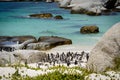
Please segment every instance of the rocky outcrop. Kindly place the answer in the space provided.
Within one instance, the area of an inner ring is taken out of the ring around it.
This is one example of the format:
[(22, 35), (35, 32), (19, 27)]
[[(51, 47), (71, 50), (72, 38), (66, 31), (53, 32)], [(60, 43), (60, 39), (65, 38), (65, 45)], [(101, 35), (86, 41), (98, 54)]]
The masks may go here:
[(14, 37), (6, 36), (0, 36), (0, 51), (4, 50), (7, 51), (12, 51), (20, 49), (27, 49), (42, 50), (47, 50), (60, 45), (71, 44), (72, 44), (72, 41), (69, 39), (64, 38), (60, 37), (52, 36), (46, 36), (40, 37), (38, 41), (37, 41), (35, 37), (31, 36), (12, 36)]
[(71, 10), (71, 14), (84, 14), (88, 11), (82, 8), (78, 10)]
[(5, 52), (7, 51), (1, 52), (0, 53), (0, 66), (8, 66), (16, 64), (26, 64), (31, 63), (44, 62), (42, 61), (46, 60), (47, 56), (47, 54), (36, 50), (15, 50), (17, 51), (9, 52)]
[(27, 49), (32, 49), (43, 50), (47, 50), (60, 45), (72, 44), (72, 41), (69, 39), (64, 38), (55, 36), (42, 36), (44, 37), (40, 37), (38, 40), (38, 43), (32, 43), (27, 45)]
[(81, 26), (80, 33), (86, 34), (89, 33), (98, 33), (99, 31), (99, 27), (95, 26), (83, 26), (82, 28)]
[(0, 66), (5, 66), (14, 64), (17, 60), (13, 55), (14, 54), (12, 54), (8, 52), (0, 52)]
[(33, 36), (27, 35), (25, 36), (0, 36), (0, 42), (6, 41), (10, 41), (15, 42), (19, 41), (19, 43), (23, 43), (25, 41), (30, 39), (34, 39), (34, 43), (35, 42), (37, 41), (35, 37)]
[(50, 13), (44, 13), (40, 14), (33, 14), (29, 15), (30, 17), (37, 18), (52, 18), (54, 16)]
[(102, 72), (106, 70), (108, 68), (115, 68), (116, 65), (120, 63), (119, 62), (115, 62), (115, 61), (118, 57), (120, 60), (120, 23), (118, 23), (116, 24), (105, 33), (102, 38), (92, 50), (90, 53), (87, 65), (87, 69), (95, 72)]
[(30, 43), (33, 43), (37, 41), (35, 37), (31, 36), (0, 36), (0, 52), (1, 50), (10, 51), (14, 51), (16, 49), (21, 49), (25, 48), (26, 45)]
[(54, 2), (54, 0), (44, 0), (49, 3)]
[(111, 9), (115, 12), (120, 12), (120, 5), (119, 8), (117, 8)]
[(49, 45), (51, 44), (47, 42), (40, 42), (36, 43), (31, 43), (27, 45), (27, 49), (40, 50), (47, 50), (53, 48)]
[[(113, 12), (120, 12), (120, 7), (118, 7), (111, 10), (109, 9), (103, 9), (101, 14), (103, 15), (117, 15)], [(115, 14), (113, 14), (113, 13), (114, 13)]]
[(43, 36), (39, 38), (38, 41), (39, 42), (48, 42), (53, 43), (57, 45), (68, 44), (72, 44), (72, 41), (69, 39), (64, 38), (55, 36)]
[(91, 16), (97, 16), (101, 15), (101, 13), (97, 13), (92, 11), (88, 11), (85, 13), (83, 13), (88, 15)]
[[(115, 5), (119, 2), (116, 0), (107, 0), (109, 1), (103, 0), (62, 0), (59, 2), (59, 6), (63, 8), (70, 8), (71, 9), (71, 13), (74, 14), (86, 14), (92, 16), (97, 16), (102, 14), (103, 9), (113, 9), (117, 6), (119, 5)], [(117, 11), (119, 11), (118, 9)]]
[(9, 1), (14, 2), (26, 2), (31, 1), (35, 2), (36, 1), (36, 2), (40, 1), (44, 1), (45, 0), (0, 0), (0, 1), (4, 1), (9, 2)]
[(59, 7), (62, 8), (67, 8), (68, 6), (69, 4), (70, 6), (71, 0), (62, 0), (60, 1), (59, 2)]
[(58, 19), (62, 19), (64, 18), (60, 15), (53, 16), (51, 13), (44, 13), (40, 14), (33, 14), (29, 15), (29, 17), (34, 18), (47, 18), (45, 19), (50, 18)]
[(33, 36), (28, 35), (24, 36), (13, 36), (11, 39), (11, 40), (17, 42), (15, 41), (19, 41), (19, 43), (22, 43), (26, 41), (27, 40), (33, 39), (34, 41), (32, 42), (36, 42), (37, 41), (35, 37)]
[(32, 63), (45, 62), (45, 61), (47, 58), (47, 54), (42, 52), (38, 52), (38, 53), (33, 54), (28, 57), (27, 62), (28, 63)]
[(86, 14), (92, 16), (90, 15), (94, 16), (92, 15), (97, 16), (101, 14), (101, 8), (100, 7), (102, 6), (101, 1), (97, 0), (93, 1), (91, 0), (62, 0), (60, 3), (60, 7), (71, 7), (71, 13), (73, 14), (77, 14), (75, 13), (80, 14)]
[(12, 53), (17, 60), (21, 63), (26, 63), (24, 64), (31, 63), (35, 63), (43, 61), (46, 57), (46, 53), (41, 52), (37, 50), (17, 50), (13, 52)]
[(104, 7), (108, 9), (112, 9), (116, 7), (118, 0), (107, 0), (107, 1), (104, 5)]
[(101, 15), (101, 13), (97, 13), (92, 11), (85, 10), (87, 9), (80, 8), (79, 10), (73, 10), (75, 9), (71, 10), (71, 14), (84, 14), (92, 16), (97, 16)]

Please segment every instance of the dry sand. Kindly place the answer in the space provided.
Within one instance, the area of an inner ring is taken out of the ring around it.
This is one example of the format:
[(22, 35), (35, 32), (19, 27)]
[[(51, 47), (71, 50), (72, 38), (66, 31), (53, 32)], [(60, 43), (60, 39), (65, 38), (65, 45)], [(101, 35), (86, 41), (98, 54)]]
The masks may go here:
[[(73, 52), (80, 52), (84, 51), (86, 52), (90, 52), (91, 50), (94, 46), (86, 46), (72, 45), (62, 45), (64, 46), (59, 46), (52, 49), (45, 51), (41, 51), (43, 52), (50, 53), (54, 53), (54, 54), (58, 52), (59, 53), (66, 52), (70, 52), (68, 51)], [(55, 70), (50, 70), (47, 68), (52, 67), (51, 65), (47, 66), (43, 65), (44, 66), (39, 67), (43, 69), (41, 70), (36, 70), (28, 69), (25, 67), (19, 68), (19, 73), (23, 76), (27, 75), (32, 77), (35, 76), (42, 74), (45, 74), (49, 72), (53, 72)], [(111, 78), (116, 80), (120, 80), (120, 74), (119, 72), (117, 73), (113, 71), (110, 72), (109, 70), (108, 72), (105, 72), (109, 75), (111, 76), (107, 76), (100, 74), (93, 73), (88, 76), (88, 79), (95, 80), (93, 79), (98, 80), (102, 80), (100, 79), (105, 80), (107, 80), (105, 79), (110, 80), (111, 80)], [(0, 80), (6, 80), (3, 76), (5, 75), (7, 78), (10, 74), (11, 75), (16, 71), (15, 68), (11, 67), (0, 67), (0, 76), (2, 76), (2, 79)], [(37, 50), (19, 50), (16, 52), (23, 52), (23, 54), (25, 53), (36, 52), (40, 52)], [(36, 67), (37, 64), (36, 63), (31, 63), (33, 64), (28, 64), (29, 67), (37, 68)], [(73, 67), (76, 65), (72, 65), (69, 67)], [(65, 73), (67, 73), (66, 70)], [(63, 65), (65, 66), (64, 63)], [(85, 65), (84, 63), (83, 65)], [(113, 77), (114, 76), (116, 77)]]
[(80, 52), (85, 51), (86, 52), (90, 52), (91, 50), (94, 46), (87, 46), (73, 45), (61, 45), (63, 46), (58, 46), (49, 50), (48, 50), (44, 52), (51, 53), (56, 53), (56, 52), (60, 53), (65, 52), (70, 52), (68, 51), (73, 52)]

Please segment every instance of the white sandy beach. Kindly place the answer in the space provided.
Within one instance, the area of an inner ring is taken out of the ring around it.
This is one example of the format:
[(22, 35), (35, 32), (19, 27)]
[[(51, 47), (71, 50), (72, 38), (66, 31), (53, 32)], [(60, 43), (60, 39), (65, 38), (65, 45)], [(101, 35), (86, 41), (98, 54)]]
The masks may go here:
[[(62, 45), (64, 46), (59, 46), (54, 48), (50, 50), (44, 51), (43, 52), (56, 54), (57, 52), (59, 53), (66, 52), (70, 52), (68, 51), (73, 52), (80, 52), (84, 51), (86, 52), (90, 52), (93, 47), (94, 46), (81, 46), (83, 47), (76, 45)], [(50, 67), (54, 67), (51, 65), (49, 65), (45, 66), (47, 65), (42, 65), (39, 67), (43, 69), (39, 70), (28, 69), (25, 67), (19, 68), (19, 72), (22, 76), (26, 76), (27, 75), (32, 77), (35, 76), (48, 73), (49, 72), (54, 72), (54, 70), (49, 70)], [(105, 72), (111, 76), (107, 76), (100, 74), (93, 73), (88, 76), (85, 76), (90, 78), (88, 79), (94, 80), (94, 79), (98, 80), (102, 79), (103, 80), (107, 80), (105, 79), (110, 80), (111, 80), (112, 75), (113, 76), (117, 76), (113, 79), (118, 80), (120, 79), (120, 74), (119, 72), (117, 73), (113, 71), (109, 72), (111, 71), (107, 72)], [(16, 71), (15, 68), (11, 67), (0, 67), (0, 76), (2, 76), (2, 79), (0, 80), (10, 80), (8, 79), (7, 79), (4, 77), (3, 76), (9, 77), (10, 76)], [(26, 58), (28, 54), (29, 56), (29, 53), (34, 52), (40, 52), (37, 50), (18, 50), (14, 52), (19, 52), (17, 53), (22, 52), (23, 54), (27, 54), (26, 56)], [(33, 68), (37, 68), (37, 63), (31, 63), (33, 64), (28, 64), (29, 67)], [(75, 72), (79, 72), (79, 74), (83, 73), (80, 71), (78, 71), (76, 70)], [(71, 65), (68, 67), (73, 67), (76, 65)], [(81, 64), (84, 66), (87, 64), (85, 63)], [(64, 71), (64, 73), (66, 73), (69, 71)], [(67, 66), (63, 64), (63, 65), (67, 67)]]
[(73, 45), (61, 45), (63, 46), (58, 46), (49, 50), (45, 51), (45, 52), (50, 53), (54, 53), (59, 52), (57, 53), (68, 52), (80, 52), (85, 51), (86, 52), (90, 52), (91, 50), (94, 46), (87, 46)]

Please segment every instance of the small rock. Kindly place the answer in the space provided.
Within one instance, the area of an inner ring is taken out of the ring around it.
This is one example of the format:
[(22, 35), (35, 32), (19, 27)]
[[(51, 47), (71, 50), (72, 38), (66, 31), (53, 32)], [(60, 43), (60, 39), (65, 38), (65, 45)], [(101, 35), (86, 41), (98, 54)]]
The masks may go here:
[(62, 19), (64, 18), (60, 15), (57, 15), (53, 18), (56, 19)]
[(44, 13), (40, 14), (33, 14), (29, 15), (30, 17), (37, 18), (52, 18), (54, 16), (50, 13)]
[(80, 33), (86, 34), (89, 33), (98, 33), (99, 32), (99, 28), (96, 26), (84, 26), (80, 29)]

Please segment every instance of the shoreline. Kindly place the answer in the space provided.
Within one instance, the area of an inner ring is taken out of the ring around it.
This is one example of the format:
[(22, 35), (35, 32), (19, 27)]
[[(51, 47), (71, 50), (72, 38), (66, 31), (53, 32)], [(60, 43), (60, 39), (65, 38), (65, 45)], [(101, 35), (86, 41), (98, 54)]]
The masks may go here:
[[(72, 64), (68, 66), (67, 65), (66, 63), (59, 64), (55, 64), (55, 66), (52, 65), (54, 64), (48, 64), (50, 63), (46, 62), (42, 65), (37, 65), (39, 64), (37, 63), (29, 63), (28, 65), (31, 69), (27, 69), (26, 67), (18, 68), (19, 70), (19, 74), (21, 74), (23, 76), (27, 75), (33, 77), (39, 75), (46, 74), (50, 72), (54, 72), (56, 70), (49, 70), (49, 68), (54, 68), (56, 65), (56, 67), (61, 65), (62, 66), (66, 67), (67, 68), (81, 67), (85, 67), (86, 63), (86, 62), (83, 61), (80, 66), (78, 63), (78, 65)], [(28, 58), (30, 56), (27, 56), (31, 54), (34, 53), (32, 54), (39, 52), (44, 52), (48, 54), (52, 53), (55, 54), (60, 53), (61, 55), (64, 51), (64, 53), (71, 52), (76, 53), (76, 52), (80, 54), (82, 51), (89, 52), (90, 52), (93, 47), (94, 46), (83, 46), (72, 44), (70, 45), (64, 45), (58, 46), (49, 50), (45, 51), (33, 50), (16, 50), (12, 53), (16, 53), (20, 54), (19, 53), (23, 55), (22, 57), (24, 58)], [(3, 73), (0, 71), (1, 74), (0, 75), (1, 76), (2, 76), (4, 80), (4, 78), (3, 75), (7, 76), (5, 77), (9, 77), (8, 73), (9, 74), (11, 75), (14, 74), (16, 71), (17, 70), (13, 67), (5, 66), (7, 67), (0, 67), (0, 69), (1, 71), (2, 69)], [(35, 69), (33, 68), (38, 68), (38, 66), (40, 67), (40, 70), (31, 70), (33, 69), (31, 68)], [(23, 71), (24, 73), (21, 72)], [(6, 71), (7, 69), (7, 73)], [(76, 69), (75, 71), (77, 71)], [(3, 52), (4, 54), (4, 51)]]
[(89, 52), (93, 49), (94, 45), (92, 46), (88, 46), (84, 45), (84, 47), (82, 44), (82, 46), (74, 44), (70, 44), (72, 45), (64, 45), (58, 46), (49, 50), (43, 52), (50, 53), (55, 53), (59, 52), (57, 53), (68, 52), (83, 52), (81, 51)]

